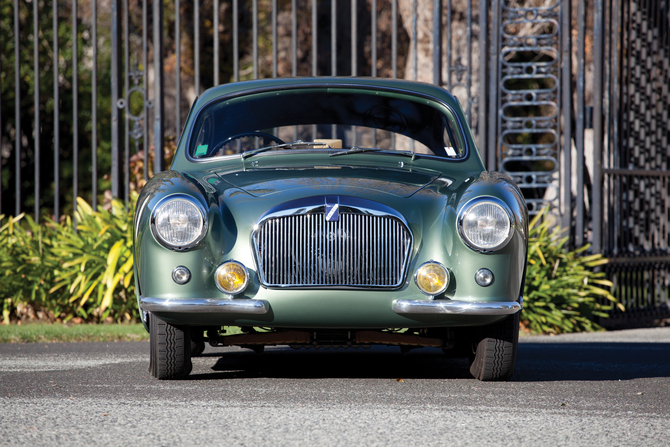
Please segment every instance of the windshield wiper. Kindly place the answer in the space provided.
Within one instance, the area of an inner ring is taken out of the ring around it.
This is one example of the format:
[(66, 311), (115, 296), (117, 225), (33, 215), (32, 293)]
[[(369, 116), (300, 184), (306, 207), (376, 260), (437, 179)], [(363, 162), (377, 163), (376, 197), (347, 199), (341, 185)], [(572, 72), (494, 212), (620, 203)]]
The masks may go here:
[(300, 140), (295, 141), (276, 145), (262, 147), (254, 149), (249, 150), (242, 153), (241, 156), (244, 159), (263, 152), (276, 149), (281, 149), (288, 148), (296, 146), (324, 146), (324, 142), (307, 142)]
[(414, 153), (402, 151), (386, 150), (378, 148), (368, 147), (370, 148), (353, 146), (353, 147), (347, 150), (340, 151), (329, 154), (330, 157), (344, 155), (360, 153), (377, 152), (384, 152), (388, 154), (405, 156), (410, 157), (414, 157)]

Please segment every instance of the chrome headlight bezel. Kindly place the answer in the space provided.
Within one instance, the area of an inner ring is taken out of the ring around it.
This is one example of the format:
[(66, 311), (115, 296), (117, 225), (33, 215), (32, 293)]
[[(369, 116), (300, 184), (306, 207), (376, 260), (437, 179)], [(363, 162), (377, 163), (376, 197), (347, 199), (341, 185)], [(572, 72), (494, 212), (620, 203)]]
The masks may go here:
[[(457, 221), (457, 225), (460, 238), (470, 249), (480, 253), (491, 253), (499, 250), (505, 247), (509, 242), (514, 234), (515, 224), (515, 220), (511, 210), (503, 201), (495, 197), (489, 196), (480, 196), (468, 201), (461, 209), (458, 214)], [(480, 246), (471, 241), (466, 234), (464, 227), (464, 221), (468, 214), (475, 207), (485, 203), (492, 204), (500, 208), (507, 217), (509, 224), (508, 231), (504, 238), (495, 246), (485, 247)]]
[[(150, 225), (151, 231), (156, 241), (164, 247), (174, 251), (182, 251), (190, 249), (198, 245), (207, 233), (208, 227), (207, 214), (205, 209), (200, 202), (190, 195), (177, 193), (179, 194), (172, 194), (162, 198), (153, 209), (151, 214)], [(174, 244), (164, 239), (158, 230), (156, 223), (156, 214), (166, 205), (173, 200), (179, 200), (186, 201), (196, 209), (202, 219), (200, 232), (195, 239), (188, 243), (180, 245)]]

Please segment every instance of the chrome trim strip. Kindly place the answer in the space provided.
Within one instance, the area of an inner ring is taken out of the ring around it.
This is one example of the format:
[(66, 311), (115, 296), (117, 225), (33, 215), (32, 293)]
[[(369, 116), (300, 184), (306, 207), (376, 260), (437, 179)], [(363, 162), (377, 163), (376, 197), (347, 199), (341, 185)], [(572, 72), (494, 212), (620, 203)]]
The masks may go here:
[(513, 314), (521, 310), (523, 306), (523, 300), (521, 296), (518, 302), (507, 301), (499, 302), (474, 302), (450, 300), (397, 300), (393, 302), (393, 311), (399, 314), (446, 314), (469, 315), (508, 315)]
[(269, 311), (264, 301), (249, 299), (167, 299), (147, 297), (140, 296), (140, 306), (143, 311), (156, 312), (176, 312), (196, 314), (201, 313), (230, 314), (265, 314)]

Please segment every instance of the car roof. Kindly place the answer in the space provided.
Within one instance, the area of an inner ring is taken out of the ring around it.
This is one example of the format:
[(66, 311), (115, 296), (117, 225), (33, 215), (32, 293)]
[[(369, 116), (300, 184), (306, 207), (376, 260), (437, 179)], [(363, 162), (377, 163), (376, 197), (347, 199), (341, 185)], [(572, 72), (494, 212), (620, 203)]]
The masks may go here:
[(225, 84), (208, 89), (197, 99), (196, 106), (200, 107), (218, 98), (232, 94), (252, 92), (258, 90), (266, 90), (290, 88), (336, 87), (345, 88), (349, 87), (360, 88), (385, 88), (404, 91), (410, 94), (417, 93), (432, 96), (441, 100), (456, 110), (460, 109), (457, 99), (445, 89), (437, 85), (414, 81), (386, 78), (360, 77), (296, 77), (292, 78), (274, 78), (237, 82)]

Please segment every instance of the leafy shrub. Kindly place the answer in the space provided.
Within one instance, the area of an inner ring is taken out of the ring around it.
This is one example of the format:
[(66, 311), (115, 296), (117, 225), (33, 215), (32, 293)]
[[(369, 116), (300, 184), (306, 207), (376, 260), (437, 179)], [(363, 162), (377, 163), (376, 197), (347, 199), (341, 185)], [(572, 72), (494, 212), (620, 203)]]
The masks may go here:
[(52, 320), (58, 318), (67, 321), (75, 317), (90, 321), (115, 320), (137, 320), (138, 314), (134, 290), (132, 262), (132, 232), (134, 209), (134, 201), (127, 207), (122, 201), (113, 200), (109, 211), (100, 206), (95, 212), (83, 199), (79, 198), (77, 211), (75, 215), (76, 227), (70, 218), (59, 224), (49, 220), (39, 226), (28, 216), (22, 215), (6, 220), (0, 215), (0, 264), (2, 271), (0, 278), (0, 297), (3, 301), (3, 320), (6, 324), (12, 318), (20, 318), (19, 310), (26, 307), (44, 311), (50, 314)]
[(68, 302), (75, 304), (75, 312), (85, 319), (104, 319), (110, 315), (115, 319), (123, 318), (130, 320), (137, 315), (133, 276), (132, 239), (133, 218), (135, 206), (133, 200), (127, 210), (124, 203), (118, 200), (112, 201), (110, 212), (101, 207), (95, 212), (83, 199), (77, 198), (78, 206), (75, 215), (77, 223), (76, 231), (69, 218), (64, 225), (60, 225), (57, 239), (58, 243), (52, 250), (53, 254), (63, 260), (49, 293), (64, 289), (69, 296)]
[(593, 321), (593, 317), (607, 317), (607, 312), (615, 305), (624, 310), (609, 291), (613, 284), (605, 278), (605, 273), (593, 271), (597, 267), (605, 264), (609, 261), (600, 254), (584, 255), (588, 245), (572, 251), (566, 251), (565, 247), (568, 237), (560, 237), (561, 230), (548, 218), (546, 210), (532, 218), (529, 227), (528, 260), (524, 293), (524, 308), (521, 315), (522, 328), (533, 333), (555, 333), (603, 330), (600, 326)]
[(15, 217), (9, 217), (5, 222), (5, 216), (0, 214), (0, 282), (0, 296), (3, 300), (3, 321), (7, 322), (12, 311), (28, 304), (39, 309), (50, 309), (54, 312), (59, 312), (60, 308), (58, 300), (48, 294), (46, 285), (52, 281), (59, 264), (58, 260), (48, 255), (52, 247), (56, 232), (51, 225), (39, 225), (29, 216), (22, 214)]

